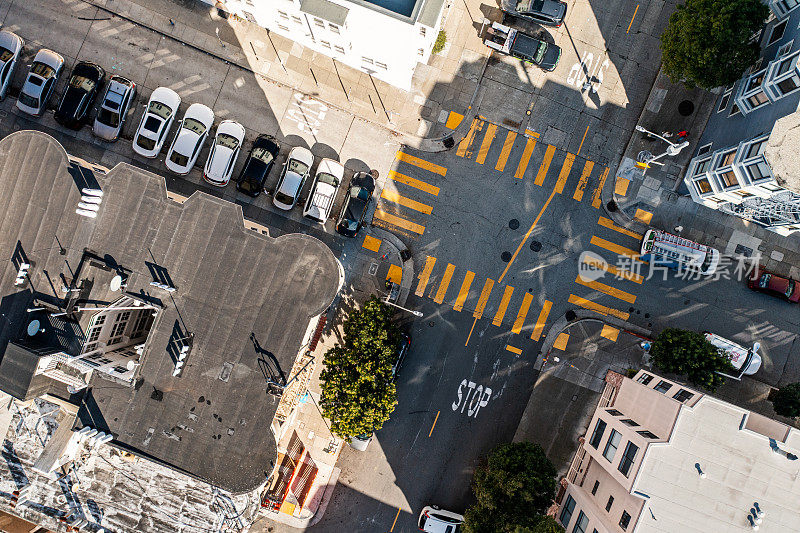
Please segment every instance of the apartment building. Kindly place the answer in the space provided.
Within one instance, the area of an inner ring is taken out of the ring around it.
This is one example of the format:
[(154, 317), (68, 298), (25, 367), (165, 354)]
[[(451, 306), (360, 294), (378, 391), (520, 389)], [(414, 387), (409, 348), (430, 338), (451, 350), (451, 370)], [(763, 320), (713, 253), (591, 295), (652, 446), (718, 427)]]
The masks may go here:
[(800, 483), (797, 456), (800, 451), (800, 431), (784, 424), (717, 399), (646, 371), (639, 371), (631, 380), (611, 371), (606, 379), (607, 385), (559, 493), (556, 517), (569, 533), (644, 533), (766, 531), (795, 531), (800, 520)]
[(766, 25), (754, 38), (760, 40), (763, 52), (761, 57), (738, 82), (722, 89), (714, 110), (684, 177), (684, 184), (695, 202), (756, 223), (782, 235), (788, 235), (800, 231), (800, 182), (795, 176), (794, 158), (800, 150), (800, 138), (793, 134), (794, 128), (800, 124), (800, 69), (798, 65), (800, 54), (800, 3), (796, 0), (768, 0), (772, 14)]
[[(226, 10), (344, 64), (360, 70), (401, 89), (409, 90), (417, 62), (428, 62), (441, 24), (444, 0), (272, 0), (266, 3), (255, 0), (227, 0), (224, 4)], [(204, 0), (208, 3), (215, 4), (214, 0)]]

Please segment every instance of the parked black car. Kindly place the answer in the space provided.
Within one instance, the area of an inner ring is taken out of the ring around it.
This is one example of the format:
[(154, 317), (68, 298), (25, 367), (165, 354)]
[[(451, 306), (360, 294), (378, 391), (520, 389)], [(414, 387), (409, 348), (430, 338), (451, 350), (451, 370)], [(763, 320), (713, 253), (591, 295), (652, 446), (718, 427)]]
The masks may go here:
[(242, 192), (252, 197), (257, 197), (264, 188), (266, 178), (272, 168), (279, 151), (279, 146), (272, 137), (265, 135), (260, 135), (254, 142), (245, 164), (237, 181), (237, 189)]
[(77, 63), (73, 69), (69, 82), (54, 117), (63, 126), (73, 129), (79, 129), (82, 125), (94, 100), (103, 84), (105, 77), (105, 72), (103, 68), (93, 63), (82, 61)]
[(348, 237), (355, 237), (362, 226), (367, 212), (372, 199), (372, 195), (375, 189), (375, 180), (368, 172), (360, 172), (354, 176), (352, 180), (338, 219), (336, 227), (337, 232)]
[(563, 22), (567, 9), (567, 4), (558, 0), (503, 0), (502, 5), (502, 9), (507, 12), (513, 14), (535, 21), (543, 25), (554, 26), (560, 26)]
[(396, 380), (398, 371), (402, 365), (407, 354), (410, 349), (411, 339), (409, 335), (401, 332), (399, 338), (397, 348), (397, 357), (392, 368), (392, 378)]

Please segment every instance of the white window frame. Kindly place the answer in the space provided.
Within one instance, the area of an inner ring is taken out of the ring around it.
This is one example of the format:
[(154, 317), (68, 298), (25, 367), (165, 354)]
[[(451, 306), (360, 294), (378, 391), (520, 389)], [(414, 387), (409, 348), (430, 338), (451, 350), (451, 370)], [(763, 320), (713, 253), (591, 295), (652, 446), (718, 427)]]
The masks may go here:
[(345, 52), (344, 48), (341, 46), (335, 45), (334, 48), (335, 52), (339, 53), (340, 54), (344, 54)]
[(725, 89), (721, 98), (717, 111), (717, 113), (723, 112), (727, 109), (729, 102), (732, 96), (734, 85), (725, 88)]
[(282, 18), (286, 20), (289, 20), (289, 16), (288, 13), (284, 12), (285, 11), (278, 10), (278, 14), (280, 18)]
[[(769, 65), (765, 82), (763, 87), (768, 97), (773, 101), (775, 101), (795, 92), (800, 89), (800, 70), (798, 70), (798, 60), (800, 57), (800, 50), (778, 58)], [(794, 89), (784, 93), (780, 85), (787, 80), (791, 80), (794, 85)], [(789, 65), (784, 72), (779, 72), (782, 66)]]
[(711, 151), (712, 143), (708, 143), (698, 148), (697, 155), (697, 156), (701, 156), (706, 154), (710, 152)]
[[(781, 19), (777, 20), (770, 30), (769, 37), (765, 46), (765, 47), (770, 46), (777, 43), (783, 38), (786, 33), (786, 29), (788, 25), (788, 17), (784, 17)], [(777, 39), (773, 40), (773, 37), (777, 28), (783, 24), (783, 30), (780, 35)]]
[(339, 26), (336, 25), (331, 23), (328, 23), (328, 28), (331, 32), (336, 34), (340, 34), (340, 30)]
[(790, 53), (793, 45), (794, 39), (785, 43), (778, 49), (776, 56), (776, 60), (782, 58)]
[[(765, 68), (753, 73), (743, 80), (736, 99), (735, 99), (741, 112), (746, 114), (764, 106), (772, 102), (770, 95), (765, 89), (768, 69)], [(755, 106), (750, 103), (749, 99), (758, 96), (761, 92), (767, 100)], [(751, 86), (752, 82), (760, 77), (762, 79), (758, 85)]]

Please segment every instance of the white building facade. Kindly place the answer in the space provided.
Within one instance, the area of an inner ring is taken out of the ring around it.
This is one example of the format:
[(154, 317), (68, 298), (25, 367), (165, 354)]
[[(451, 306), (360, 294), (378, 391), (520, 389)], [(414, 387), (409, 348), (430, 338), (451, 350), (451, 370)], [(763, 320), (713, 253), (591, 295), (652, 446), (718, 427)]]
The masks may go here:
[(756, 38), (762, 43), (762, 56), (737, 83), (723, 89), (699, 143), (699, 147), (684, 176), (684, 184), (695, 202), (754, 222), (782, 235), (790, 235), (800, 230), (800, 191), (794, 186), (792, 176), (781, 176), (776, 170), (776, 162), (773, 153), (780, 148), (783, 137), (776, 139), (774, 134), (786, 120), (795, 121), (800, 101), (800, 27), (800, 3), (796, 0), (773, 0), (769, 2), (772, 13), (764, 28)]
[[(346, 65), (360, 70), (401, 89), (410, 90), (412, 79), (417, 62), (427, 63), (441, 24), (444, 0), (270, 0), (266, 2), (257, 0), (229, 0), (223, 4), (225, 9), (261, 26)], [(213, 4), (213, 0), (204, 0)]]

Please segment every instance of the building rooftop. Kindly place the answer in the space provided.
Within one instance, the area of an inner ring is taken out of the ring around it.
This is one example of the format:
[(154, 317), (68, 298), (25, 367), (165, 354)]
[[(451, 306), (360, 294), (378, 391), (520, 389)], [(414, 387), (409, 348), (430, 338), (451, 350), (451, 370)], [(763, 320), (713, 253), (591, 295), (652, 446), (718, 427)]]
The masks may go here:
[[(0, 140), (0, 253), (7, 263), (0, 278), (0, 306), (5, 319), (0, 325), (0, 387), (16, 397), (41, 390), (67, 397), (66, 387), (46, 378), (44, 383), (26, 383), (37, 350), (51, 345), (72, 356), (83, 342), (88, 315), (74, 312), (58, 318), (49, 312), (27, 312), (40, 306), (57, 310), (65, 308), (64, 287), (76, 287), (79, 298), (65, 305), (108, 306), (124, 295), (138, 305), (151, 305), (157, 312), (132, 384), (95, 372), (82, 398), (77, 429), (83, 424), (114, 435), (112, 444), (238, 494), (253, 489), (266, 480), (278, 455), (270, 426), (280, 397), (267, 393), (268, 382), (285, 383), (312, 320), (329, 306), (339, 288), (339, 266), (331, 251), (320, 241), (307, 235), (291, 234), (274, 239), (245, 228), (241, 206), (197, 191), (187, 199), (170, 200), (162, 177), (122, 163), (103, 175), (74, 164), (56, 139), (40, 132), (20, 131)], [(82, 188), (101, 188), (103, 196), (96, 219), (76, 214)], [(179, 342), (190, 335), (192, 339), (184, 370), (173, 377)], [(29, 283), (14, 285), (21, 257), (30, 265)], [(28, 329), (33, 317), (40, 320), (44, 332), (30, 335)], [(125, 287), (115, 290), (110, 281), (121, 272)], [(177, 289), (172, 293), (150, 285), (157, 280)]]

